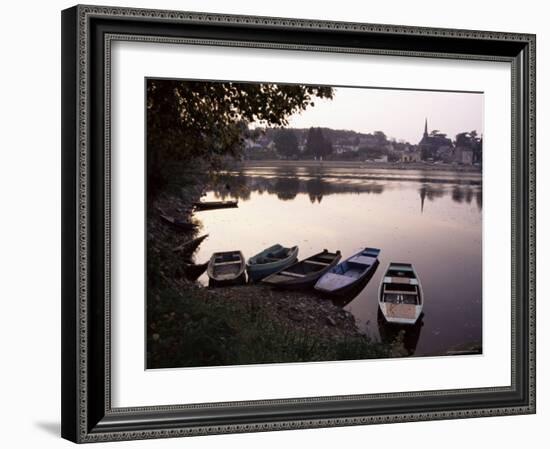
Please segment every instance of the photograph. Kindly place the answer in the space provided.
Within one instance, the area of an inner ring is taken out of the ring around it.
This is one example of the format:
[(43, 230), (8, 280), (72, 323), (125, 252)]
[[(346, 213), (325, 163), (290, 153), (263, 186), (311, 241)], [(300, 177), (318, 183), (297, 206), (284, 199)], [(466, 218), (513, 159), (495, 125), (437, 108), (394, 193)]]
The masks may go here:
[[(306, 438), (323, 427), (339, 441), (367, 431), (371, 444), (387, 444), (389, 424), (408, 427), (399, 443), (424, 442), (426, 425), (446, 435), (473, 435), (451, 427), (464, 426), (520, 447), (526, 433), (504, 424), (505, 416), (537, 414), (536, 241), (537, 34), (545, 31), (540, 14), (529, 22), (529, 7), (502, 18), (487, 6), (459, 7), (440, 17), (431, 13), (437, 5), (388, 7), (314, 9), (294, 2), (291, 9), (230, 10), (225, 3), (197, 8), (131, 6), (63, 5), (60, 33), (52, 26), (61, 54), (60, 80), (41, 93), (61, 95), (61, 101), (38, 102), (53, 109), (46, 133), (55, 117), (61, 124), (60, 226), (61, 254), (60, 277), (47, 276), (61, 283), (61, 316), (37, 319), (62, 326), (53, 343), (61, 345), (61, 368), (48, 370), (61, 393), (60, 436), (75, 443), (145, 440), (216, 435), (240, 445), (255, 438), (227, 435), (258, 432), (278, 438)], [(534, 436), (540, 418), (517, 417)], [(41, 182), (25, 182), (13, 181), (41, 196)], [(24, 369), (33, 374), (39, 364), (35, 361)], [(21, 239), (13, 239), (22, 258)]]
[(483, 255), (482, 251), (484, 92), (427, 90), (370, 86), (332, 86), (258, 81), (145, 78), (146, 176), (146, 369), (324, 362), (413, 357), (473, 356), (483, 354)]

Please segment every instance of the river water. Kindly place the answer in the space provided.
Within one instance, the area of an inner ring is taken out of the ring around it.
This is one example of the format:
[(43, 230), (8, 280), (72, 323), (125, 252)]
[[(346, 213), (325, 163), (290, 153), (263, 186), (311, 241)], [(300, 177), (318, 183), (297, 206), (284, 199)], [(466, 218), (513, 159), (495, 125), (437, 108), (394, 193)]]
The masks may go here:
[[(366, 287), (355, 296), (338, 303), (354, 315), (360, 327), (374, 339), (388, 341), (394, 339), (400, 329), (386, 325), (378, 314), (377, 291), (384, 272), (391, 261), (413, 263), (424, 288), (424, 315), (415, 326), (403, 328), (404, 343), (409, 355), (439, 355), (473, 346), (479, 351), (482, 338), (482, 197), (481, 174), (448, 171), (351, 168), (303, 167), (270, 167), (257, 164), (253, 167), (225, 173), (217, 180), (217, 188), (208, 192), (204, 200), (239, 199), (239, 208), (197, 212), (194, 216), (204, 224), (202, 231), (210, 234), (196, 253), (196, 262), (207, 261), (214, 251), (241, 250), (247, 258), (276, 243), (288, 246), (298, 245), (300, 259), (323, 250), (341, 250), (343, 259), (367, 246), (380, 248), (380, 265)], [(208, 282), (204, 274), (199, 281)]]

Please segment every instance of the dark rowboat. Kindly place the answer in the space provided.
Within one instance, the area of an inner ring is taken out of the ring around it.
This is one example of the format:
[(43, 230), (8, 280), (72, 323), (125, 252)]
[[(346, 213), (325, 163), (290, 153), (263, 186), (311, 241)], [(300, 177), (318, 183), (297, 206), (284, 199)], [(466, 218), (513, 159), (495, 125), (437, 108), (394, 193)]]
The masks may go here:
[(390, 323), (414, 325), (422, 313), (423, 304), (424, 300), (422, 287), (417, 274), (412, 264), (404, 263), (390, 263), (388, 268), (381, 282), (379, 289), (379, 307), (386, 321)]
[(341, 257), (340, 250), (333, 253), (325, 249), (324, 251), (307, 258), (277, 272), (263, 279), (263, 282), (273, 286), (281, 288), (296, 289), (305, 288), (313, 286), (320, 277), (338, 263)]
[(279, 271), (296, 262), (298, 253), (298, 246), (294, 246), (289, 248), (283, 246), (279, 244), (275, 244), (250, 258), (247, 263), (247, 271), (249, 280), (256, 281), (260, 280), (273, 273)]
[(229, 251), (227, 252), (217, 252), (212, 255), (208, 264), (207, 271), (211, 286), (230, 285), (234, 285), (242, 283), (246, 280), (245, 275), (245, 260), (241, 251)]
[(192, 223), (179, 219), (175, 217), (164, 214), (161, 214), (160, 217), (162, 221), (176, 229), (184, 231), (190, 231), (196, 229), (198, 225), (194, 223)]
[(180, 252), (184, 254), (189, 254), (195, 251), (198, 247), (208, 236), (208, 234), (203, 235), (182, 243), (173, 249), (174, 252)]
[(208, 265), (208, 262), (200, 264), (186, 263), (183, 264), (184, 274), (187, 279), (193, 281), (197, 280), (206, 270)]
[(321, 292), (336, 295), (344, 295), (348, 292), (354, 290), (358, 285), (362, 284), (366, 287), (366, 281), (374, 272), (377, 266), (378, 258), (380, 250), (376, 248), (366, 248), (340, 263), (329, 270), (322, 276), (319, 279), (315, 285), (315, 289)]
[(220, 201), (198, 202), (194, 203), (195, 210), (199, 211), (204, 210), (211, 210), (223, 208), (231, 208), (238, 207), (238, 200), (229, 200), (225, 201)]

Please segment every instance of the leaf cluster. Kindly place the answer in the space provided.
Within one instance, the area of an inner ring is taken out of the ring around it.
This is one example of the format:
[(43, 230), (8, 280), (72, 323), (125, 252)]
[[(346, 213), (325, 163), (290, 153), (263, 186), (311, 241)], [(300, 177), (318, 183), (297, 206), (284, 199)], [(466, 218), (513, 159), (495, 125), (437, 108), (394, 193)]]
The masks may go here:
[(186, 81), (151, 79), (147, 81), (147, 142), (149, 158), (156, 162), (167, 160), (179, 160), (191, 157), (199, 157), (207, 160), (221, 156), (239, 157), (248, 129), (248, 124), (253, 122), (265, 126), (286, 126), (290, 115), (314, 105), (314, 98), (333, 98), (333, 88), (325, 86), (293, 85), (266, 83), (245, 83), (223, 82)]

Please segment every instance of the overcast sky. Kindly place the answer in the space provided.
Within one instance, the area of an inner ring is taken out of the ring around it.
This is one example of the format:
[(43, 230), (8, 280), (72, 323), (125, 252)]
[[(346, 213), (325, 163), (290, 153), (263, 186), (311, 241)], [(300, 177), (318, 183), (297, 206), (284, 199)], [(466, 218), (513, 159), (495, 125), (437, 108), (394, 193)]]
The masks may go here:
[(417, 91), (358, 88), (343, 88), (337, 87), (332, 100), (324, 100), (314, 99), (315, 105), (298, 114), (291, 116), (289, 126), (294, 128), (327, 127), (335, 129), (346, 129), (366, 133), (379, 130), (398, 140), (403, 139), (414, 144), (418, 142), (422, 136), (425, 118), (428, 118), (428, 132), (436, 129), (453, 138), (459, 132), (476, 130), (479, 134), (483, 133), (483, 93), (464, 93)]

